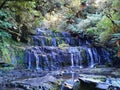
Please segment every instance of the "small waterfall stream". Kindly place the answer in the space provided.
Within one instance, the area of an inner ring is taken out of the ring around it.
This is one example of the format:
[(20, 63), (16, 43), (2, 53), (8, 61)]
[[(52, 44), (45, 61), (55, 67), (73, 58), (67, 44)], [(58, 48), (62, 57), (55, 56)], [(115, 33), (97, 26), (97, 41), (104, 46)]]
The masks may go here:
[(71, 36), (73, 35), (67, 32), (54, 32), (50, 30), (41, 28), (37, 28), (36, 30), (36, 34), (33, 37), (33, 41), (34, 45), (30, 47), (28, 47), (25, 51), (25, 59), (24, 63), (27, 65), (28, 69), (34, 68), (36, 69), (53, 70), (60, 69), (58, 68), (69, 66), (74, 67), (78, 66), (77, 67), (83, 68), (86, 67), (90, 67), (92, 68), (96, 64), (104, 65), (105, 63), (110, 62), (110, 56), (108, 52), (103, 48), (101, 47), (90, 47), (91, 45), (91, 41), (83, 37), (82, 38), (78, 36), (76, 37), (78, 38)]
[(94, 61), (92, 53), (92, 49), (88, 48), (88, 52), (90, 56), (90, 67), (92, 68), (94, 64)]
[(36, 68), (38, 71), (39, 67), (39, 58), (37, 54), (35, 54), (36, 62)]
[(71, 54), (71, 67), (74, 67), (74, 60), (73, 57), (74, 59), (74, 54), (72, 52)]
[(72, 74), (72, 80), (74, 83), (75, 77), (75, 72), (70, 73)]
[(31, 54), (32, 53), (28, 52), (28, 69), (31, 69)]

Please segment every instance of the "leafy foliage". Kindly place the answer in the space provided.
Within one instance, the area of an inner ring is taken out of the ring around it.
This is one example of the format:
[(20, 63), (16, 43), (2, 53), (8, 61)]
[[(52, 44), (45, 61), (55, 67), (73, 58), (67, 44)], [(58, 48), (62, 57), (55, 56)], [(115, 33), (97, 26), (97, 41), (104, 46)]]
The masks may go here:
[(96, 26), (97, 26), (96, 29), (97, 33), (94, 32), (95, 31), (93, 27), (93, 32), (92, 32), (92, 28), (91, 30), (89, 28), (86, 30), (91, 31), (91, 32), (89, 33), (94, 33), (95, 34), (99, 37), (96, 38), (99, 38), (97, 42), (102, 43), (100, 44), (106, 45), (107, 44), (109, 39), (111, 38), (111, 34), (118, 33), (120, 32), (120, 24), (119, 23), (120, 19), (119, 15), (120, 17), (120, 12), (116, 10), (119, 10), (117, 8), (119, 7), (117, 3), (120, 3), (120, 1), (118, 0), (113, 0), (115, 1), (108, 0), (107, 2), (106, 0), (105, 6), (106, 6), (104, 10), (103, 11), (103, 15), (102, 19), (98, 22)]
[(2, 27), (11, 28), (13, 26), (10, 22), (8, 16), (9, 18), (9, 13), (7, 12), (2, 11), (4, 10), (0, 10), (0, 26)]
[(9, 50), (7, 49), (10, 45), (8, 42), (10, 38), (10, 35), (6, 32), (0, 32), (0, 39), (1, 37), (0, 42), (0, 55), (1, 57), (0, 58), (4, 59), (2, 61), (6, 63), (10, 63), (11, 61), (10, 57)]
[[(120, 9), (119, 11), (120, 5), (120, 0), (104, 0), (107, 2), (105, 3), (104, 3), (103, 7), (97, 7), (96, 6), (94, 2), (96, 0), (31, 0), (27, 1), (23, 0), (22, 1), (12, 0), (1, 0), (0, 3), (0, 55), (3, 56), (8, 56), (6, 57), (2, 57), (6, 62), (10, 61), (10, 55), (9, 51), (11, 43), (12, 39), (12, 38), (18, 41), (23, 42), (30, 42), (31, 36), (35, 33), (33, 29), (39, 26), (40, 22), (41, 22), (41, 26), (45, 26), (42, 24), (44, 24), (53, 30), (53, 31), (64, 30), (81, 34), (84, 34), (80, 32), (83, 32), (87, 35), (92, 37), (96, 36), (95, 41), (100, 44), (104, 45), (108, 44), (108, 40), (115, 44), (120, 40), (119, 37), (114, 37), (115, 35), (120, 33)], [(83, 10), (82, 9), (84, 8), (79, 5), (86, 3), (86, 2), (90, 5)], [(23, 56), (22, 51), (21, 52), (16, 54), (21, 56), (20, 60), (24, 58), (21, 57)], [(60, 47), (69, 46), (67, 45), (61, 44)], [(97, 11), (96, 12), (96, 7), (99, 10)], [(44, 23), (42, 23), (41, 21), (42, 19)], [(101, 14), (96, 14), (99, 13)]]
[(3, 45), (3, 47), (9, 46), (7, 44), (7, 40), (10, 39), (11, 36), (9, 36), (11, 35), (6, 32), (0, 32), (0, 39), (1, 37), (0, 44), (0, 49)]
[[(34, 33), (33, 28), (39, 23), (37, 22), (41, 20), (40, 12), (39, 14), (39, 12), (35, 10), (36, 4), (36, 2), (34, 1), (22, 1), (20, 2), (16, 0), (17, 1), (10, 1), (6, 0), (4, 4), (2, 3), (4, 2), (0, 2), (0, 5), (2, 5), (0, 12), (0, 25), (1, 25), (3, 30), (5, 30), (11, 34), (12, 34), (12, 37), (18, 41), (27, 42), (29, 41), (30, 37), (29, 35)], [(40, 19), (39, 17), (40, 15)]]

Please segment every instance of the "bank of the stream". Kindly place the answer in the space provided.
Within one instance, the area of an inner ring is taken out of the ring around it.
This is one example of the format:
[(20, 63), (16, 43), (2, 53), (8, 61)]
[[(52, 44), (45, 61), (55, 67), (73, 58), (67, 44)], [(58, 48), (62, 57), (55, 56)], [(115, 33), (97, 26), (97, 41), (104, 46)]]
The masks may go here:
[[(101, 80), (102, 82), (106, 80), (107, 80), (108, 77), (115, 78), (115, 79), (120, 78), (120, 72), (119, 74), (120, 69), (114, 68), (89, 68), (81, 69), (79, 68), (75, 69), (71, 69), (70, 67), (68, 68), (55, 71), (48, 71), (32, 70), (22, 69), (24, 70), (19, 70), (1, 71), (0, 74), (0, 89), (3, 90), (17, 90), (15, 89), (22, 90), (54, 90), (61, 90), (62, 86), (66, 81), (68, 83), (65, 83), (69, 86), (65, 86), (70, 89), (70, 87), (72, 85), (81, 77), (85, 79), (85, 80), (88, 79), (88, 81), (95, 80)], [(74, 83), (72, 84), (71, 84), (69, 87), (70, 82)], [(71, 89), (72, 90), (80, 90), (78, 89)], [(73, 80), (71, 81), (69, 82), (68, 80)], [(109, 84), (112, 85), (114, 86), (114, 84)], [(62, 89), (63, 90), (68, 90), (66, 89)], [(86, 90), (90, 90), (92, 89), (88, 89)], [(88, 84), (89, 86), (89, 83), (85, 83)], [(97, 83), (99, 83), (98, 81)], [(104, 84), (103, 86), (105, 86)], [(83, 86), (84, 88), (84, 85)], [(9, 89), (6, 89), (7, 88)]]

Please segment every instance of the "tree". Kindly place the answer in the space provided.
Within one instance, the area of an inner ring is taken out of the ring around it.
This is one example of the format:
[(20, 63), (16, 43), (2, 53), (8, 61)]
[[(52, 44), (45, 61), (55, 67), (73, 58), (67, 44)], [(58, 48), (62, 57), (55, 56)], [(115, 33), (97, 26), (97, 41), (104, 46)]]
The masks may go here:
[(11, 24), (14, 26), (10, 27), (0, 26), (1, 29), (6, 31), (10, 33), (11, 35), (12, 33), (13, 38), (19, 41), (19, 40), (24, 42), (28, 42), (29, 40), (29, 35), (33, 33), (33, 27), (35, 27), (36, 21), (38, 21), (39, 18), (38, 17), (40, 16), (40, 12), (39, 14), (35, 9), (34, 10), (36, 2), (34, 1), (24, 1), (24, 0), (20, 2), (18, 1), (13, 1), (5, 0), (2, 2), (0, 2), (0, 8), (1, 12), (7, 13), (7, 11), (9, 16), (6, 17), (7, 19), (6, 23), (7, 22), (13, 23)]
[[(120, 5), (120, 1), (118, 0), (113, 0), (115, 1), (108, 0), (110, 1), (106, 2), (106, 7), (107, 8), (103, 11), (104, 15), (100, 22), (97, 24), (98, 29), (101, 30), (102, 30), (102, 31), (99, 36), (99, 37), (101, 41), (101, 43), (106, 44), (107, 44), (109, 39), (111, 38), (111, 34), (120, 33), (120, 19), (119, 15), (120, 17), (120, 12), (118, 8), (120, 8), (119, 3)], [(107, 3), (111, 3), (109, 4), (107, 4)]]

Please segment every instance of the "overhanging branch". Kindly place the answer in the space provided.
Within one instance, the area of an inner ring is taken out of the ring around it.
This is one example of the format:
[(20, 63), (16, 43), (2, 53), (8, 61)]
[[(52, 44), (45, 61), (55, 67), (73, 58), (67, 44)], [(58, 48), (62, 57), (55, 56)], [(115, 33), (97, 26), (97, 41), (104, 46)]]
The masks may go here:
[(7, 28), (1, 27), (0, 25), (0, 29), (1, 29), (5, 30), (11, 34), (14, 34), (20, 37), (21, 37), (21, 34), (18, 33), (11, 30)]

